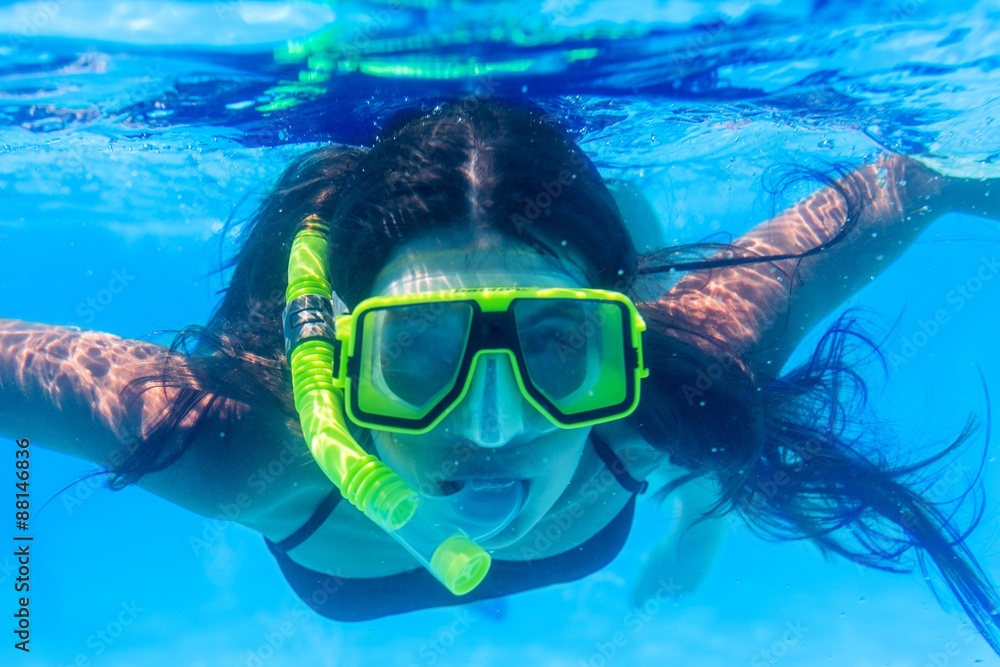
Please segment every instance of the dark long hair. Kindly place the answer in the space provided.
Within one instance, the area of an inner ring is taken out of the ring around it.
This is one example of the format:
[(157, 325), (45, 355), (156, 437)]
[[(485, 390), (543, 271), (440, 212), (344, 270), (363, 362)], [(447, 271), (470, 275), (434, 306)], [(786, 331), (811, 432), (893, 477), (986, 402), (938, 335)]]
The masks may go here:
[[(242, 248), (227, 266), (234, 270), (223, 300), (207, 325), (181, 331), (166, 362), (129, 387), (136, 395), (152, 387), (179, 387), (178, 409), (165, 416), (111, 473), (110, 486), (119, 489), (171, 464), (190, 444), (169, 437), (190, 410), (223, 396), (248, 405), (248, 417), (265, 428), (298, 429), (282, 342), (281, 321), (289, 249), (298, 221), (314, 213), (331, 225), (329, 266), (334, 290), (350, 307), (363, 299), (392, 249), (408, 239), (437, 230), (468, 233), (488, 247), (509, 238), (519, 238), (543, 254), (582, 257), (592, 284), (632, 295), (648, 324), (644, 357), (650, 370), (641, 405), (628, 422), (643, 438), (688, 472), (664, 492), (700, 475), (717, 480), (721, 493), (713, 513), (739, 512), (757, 532), (775, 539), (812, 539), (823, 548), (873, 568), (906, 569), (908, 552), (930, 557), (981, 633), (999, 653), (997, 595), (943, 509), (914, 490), (944, 456), (952, 453), (968, 438), (971, 426), (939, 454), (912, 465), (894, 465), (856, 420), (858, 401), (863, 403), (867, 389), (853, 361), (860, 355), (878, 359), (878, 348), (849, 314), (832, 326), (806, 364), (762, 385), (722, 340), (694, 346), (670, 315), (664, 293), (649, 295), (636, 279), (664, 270), (663, 253), (638, 257), (613, 198), (592, 163), (568, 137), (536, 111), (493, 100), (469, 99), (450, 103), (390, 128), (372, 149), (324, 147), (306, 154), (287, 170), (246, 229)], [(776, 259), (737, 257), (686, 262), (676, 268), (702, 271), (707, 281), (715, 267)], [(841, 193), (853, 212), (865, 205), (857, 196)], [(707, 368), (714, 374), (707, 387), (698, 384)], [(700, 386), (697, 403), (685, 391)]]

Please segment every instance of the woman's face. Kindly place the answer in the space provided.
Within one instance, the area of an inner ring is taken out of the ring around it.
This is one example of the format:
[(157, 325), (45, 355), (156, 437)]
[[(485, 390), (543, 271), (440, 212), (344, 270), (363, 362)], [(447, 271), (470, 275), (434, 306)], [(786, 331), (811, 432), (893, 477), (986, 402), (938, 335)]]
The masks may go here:
[[(372, 431), (378, 455), (412, 485), (429, 495), (447, 495), (471, 481), (504, 483), (510, 481), (523, 482), (526, 493), (520, 512), (504, 530), (482, 544), (493, 549), (517, 542), (548, 512), (573, 477), (591, 428), (562, 429), (554, 425), (521, 395), (507, 356), (500, 354), (481, 359), (473, 372), (469, 394), (431, 431), (418, 435)], [(583, 272), (572, 263), (541, 255), (520, 242), (504, 242), (502, 249), (480, 250), (472, 243), (451, 243), (444, 248), (436, 237), (409, 242), (399, 247), (378, 275), (373, 286), (372, 295), (394, 295), (474, 287), (587, 287)]]

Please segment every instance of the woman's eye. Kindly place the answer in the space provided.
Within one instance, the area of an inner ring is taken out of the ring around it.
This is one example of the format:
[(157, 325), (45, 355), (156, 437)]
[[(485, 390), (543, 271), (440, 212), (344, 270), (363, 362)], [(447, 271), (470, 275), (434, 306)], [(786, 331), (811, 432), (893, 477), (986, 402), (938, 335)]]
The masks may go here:
[(574, 342), (581, 344), (581, 334), (584, 330), (584, 325), (582, 317), (575, 317), (564, 312), (557, 315), (549, 316), (520, 327), (519, 334), (523, 344), (530, 341), (531, 344), (551, 343), (570, 344)]
[(568, 344), (568, 333), (564, 328), (551, 326), (544, 327), (536, 327), (522, 336), (522, 347), (525, 352), (530, 353), (535, 352), (539, 353), (558, 348)]

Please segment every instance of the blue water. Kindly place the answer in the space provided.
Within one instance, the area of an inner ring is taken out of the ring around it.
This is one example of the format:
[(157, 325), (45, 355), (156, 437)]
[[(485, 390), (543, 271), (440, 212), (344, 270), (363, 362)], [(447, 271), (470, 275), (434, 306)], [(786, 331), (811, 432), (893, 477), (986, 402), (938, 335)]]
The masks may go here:
[[(562, 120), (607, 177), (629, 181), (646, 195), (664, 223), (637, 240), (642, 248), (744, 231), (782, 205), (760, 186), (774, 168), (790, 164), (862, 164), (883, 148), (922, 157), (948, 173), (999, 177), (1000, 3), (933, 0), (870, 3), (800, 2), (514, 2), (306, 3), (53, 1), (0, 4), (0, 316), (141, 336), (205, 321), (225, 280), (212, 272), (232, 246), (222, 235), (227, 219), (243, 220), (290, 158), (321, 142), (371, 143), (392, 113), (459, 94), (486, 93), (530, 98)], [(257, 535), (239, 526), (208, 521), (138, 489), (112, 493), (86, 482), (59, 496), (33, 518), (31, 655), (13, 650), (14, 562), (6, 545), (0, 555), (0, 664), (130, 666), (546, 665), (851, 666), (999, 665), (1000, 659), (966, 629), (954, 603), (938, 604), (920, 575), (889, 575), (822, 558), (809, 544), (765, 544), (736, 522), (728, 528), (719, 555), (699, 588), (666, 604), (634, 609), (629, 598), (645, 553), (670, 526), (670, 509), (644, 505), (624, 551), (608, 568), (581, 581), (465, 608), (426, 611), (362, 624), (337, 624), (304, 612)], [(937, 222), (894, 266), (851, 301), (895, 323), (885, 349), (923, 342), (884, 377), (873, 374), (873, 409), (898, 432), (903, 452), (955, 435), (969, 413), (985, 415), (990, 407), (978, 378), (981, 370), (994, 396), (1000, 391), (1000, 352), (996, 351), (1000, 279), (987, 281), (960, 311), (946, 297), (999, 253), (997, 223), (950, 214)], [(311, 76), (308, 63), (274, 58), (289, 40), (303, 40), (326, 26), (364, 71), (334, 70), (326, 80), (288, 87)], [(999, 444), (992, 443), (984, 475), (989, 502), (984, 520), (971, 542), (993, 578), (1000, 578)], [(35, 508), (92, 466), (33, 446), (32, 495)], [(455, 78), (428, 78), (385, 69), (396, 65), (468, 67), (475, 63), (520, 63), (510, 71), (468, 70)], [(0, 518), (12, 514), (13, 442), (2, 444)], [(951, 321), (926, 340), (918, 332), (943, 307)]]

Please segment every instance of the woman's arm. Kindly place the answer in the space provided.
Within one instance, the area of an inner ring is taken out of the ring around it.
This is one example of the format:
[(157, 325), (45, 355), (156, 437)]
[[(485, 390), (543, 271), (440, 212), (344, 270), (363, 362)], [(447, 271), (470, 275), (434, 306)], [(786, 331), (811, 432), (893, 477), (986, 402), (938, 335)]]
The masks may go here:
[(688, 274), (671, 289), (667, 300), (672, 322), (678, 323), (680, 338), (715, 357), (720, 345), (760, 378), (776, 375), (804, 335), (821, 319), (888, 267), (933, 220), (952, 210), (990, 217), (1000, 216), (997, 197), (990, 198), (990, 181), (949, 178), (903, 156), (888, 155), (823, 189), (739, 238), (733, 245), (747, 256), (796, 255), (831, 241), (845, 225), (849, 209), (845, 194), (857, 211), (855, 223), (845, 237), (819, 253), (808, 257), (698, 271)]
[[(129, 410), (122, 400), (122, 391), (139, 365), (159, 358), (166, 351), (154, 345), (126, 340), (105, 334), (4, 319), (0, 321), (0, 432), (8, 435), (29, 434), (49, 448), (107, 466), (127, 453), (127, 446), (142, 433), (143, 415)], [(144, 397), (143, 407), (148, 416), (163, 408), (166, 398), (161, 391)]]
[[(101, 333), (0, 319), (0, 434), (13, 438), (28, 438), (42, 446), (113, 468), (141, 441), (158, 418), (176, 408), (177, 389), (157, 387), (130, 398), (127, 387), (132, 380), (159, 370), (170, 351), (163, 347)], [(200, 515), (235, 520), (276, 540), (285, 537), (306, 520), (332, 485), (312, 459), (301, 438), (272, 425), (261, 424), (250, 418), (245, 405), (232, 400), (216, 401), (213, 413), (204, 411), (208, 398), (189, 412), (171, 435), (179, 441), (201, 420), (197, 436), (179, 459), (162, 471), (145, 474), (137, 485)], [(184, 367), (184, 358), (172, 358), (174, 367)]]
[[(151, 371), (169, 353), (164, 347), (102, 333), (0, 319), (0, 433), (9, 437), (28, 438), (42, 446), (112, 468), (126, 457), (159, 415), (172, 407), (176, 389), (153, 389), (126, 401), (128, 382)], [(227, 471), (218, 469), (224, 459), (206, 443), (197, 443), (166, 471), (147, 476), (140, 485), (175, 503), (202, 514), (217, 514), (218, 489), (224, 484)], [(189, 428), (200, 413), (196, 409), (184, 423)], [(183, 425), (176, 437), (183, 437)]]

